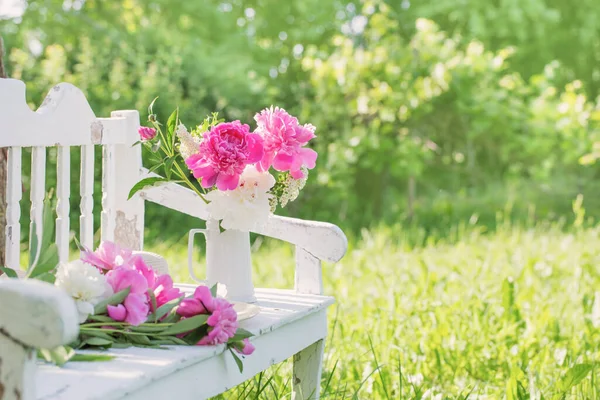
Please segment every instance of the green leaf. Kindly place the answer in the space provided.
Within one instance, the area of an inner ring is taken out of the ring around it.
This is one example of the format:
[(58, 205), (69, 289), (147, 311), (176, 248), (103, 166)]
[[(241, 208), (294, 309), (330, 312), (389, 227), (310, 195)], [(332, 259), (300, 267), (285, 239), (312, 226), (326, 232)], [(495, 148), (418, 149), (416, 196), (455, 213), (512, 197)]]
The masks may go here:
[(142, 143), (141, 139), (140, 141), (135, 141), (137, 142), (133, 143), (131, 147), (135, 147), (137, 145)]
[(105, 315), (90, 315), (88, 318), (88, 320), (99, 322), (109, 322), (107, 323), (114, 322), (114, 320), (113, 319)]
[(46, 272), (44, 273), (39, 275), (35, 277), (35, 279), (46, 282), (52, 284), (54, 284), (56, 279), (56, 275), (50, 272)]
[(165, 161), (161, 161), (159, 162), (158, 162), (151, 167), (149, 168), (149, 172), (153, 172), (158, 169), (165, 164)]
[(204, 337), (208, 334), (208, 325), (204, 325), (187, 334), (184, 338), (188, 345), (195, 345)]
[(148, 288), (147, 292), (150, 299), (150, 303), (151, 309), (152, 312), (156, 311), (157, 307), (157, 301), (154, 293), (153, 290), (149, 289)]
[(242, 361), (231, 347), (229, 347), (229, 350), (233, 357), (240, 372), (241, 373), (243, 373), (243, 363)]
[(70, 361), (75, 362), (75, 361), (79, 362), (83, 362), (110, 361), (116, 358), (115, 356), (103, 354), (88, 354), (76, 353), (75, 355), (71, 357)]
[(242, 328), (238, 328), (235, 334), (229, 341), (230, 342), (242, 341), (244, 339), (254, 336), (252, 333)]
[(212, 297), (216, 297), (217, 295), (218, 284), (214, 284), (210, 289), (210, 294), (211, 292)]
[(579, 384), (590, 372), (594, 368), (593, 364), (578, 364), (570, 368), (564, 376), (560, 380), (558, 384), (559, 389), (563, 392), (568, 392), (572, 388)]
[(42, 252), (53, 244), (53, 240), (55, 227), (53, 215), (54, 215), (54, 202), (52, 198), (52, 193), (50, 192), (44, 201), (43, 213), (42, 222), (42, 236), (41, 241), (40, 252)]
[(158, 183), (166, 182), (167, 180), (165, 178), (161, 177), (153, 177), (149, 178), (146, 178), (138, 182), (134, 185), (130, 191), (128, 196), (128, 200), (132, 198), (136, 193), (146, 187), (155, 185)]
[(143, 325), (133, 326), (130, 327), (131, 331), (135, 332), (144, 333), (149, 333), (162, 334), (160, 333), (168, 328), (168, 327), (161, 324), (162, 325), (150, 324), (141, 324)]
[(119, 292), (114, 294), (107, 299), (97, 304), (94, 309), (94, 313), (95, 315), (107, 313), (107, 305), (117, 305), (122, 303), (129, 293), (131, 288), (129, 287)]
[(159, 320), (168, 313), (180, 303), (181, 299), (177, 298), (170, 301), (164, 304), (157, 309), (155, 313), (150, 316), (150, 318), (153, 318), (155, 322)]
[(148, 108), (148, 114), (151, 115), (153, 114), (153, 108), (155, 103), (158, 98), (158, 97), (159, 96), (155, 97), (149, 105)]
[(41, 238), (38, 237), (37, 229), (37, 225), (35, 221), (32, 221), (31, 224), (30, 233), (29, 254), (29, 258), (28, 269), (33, 266), (38, 256), (41, 245)]
[(147, 345), (153, 345), (148, 336), (144, 335), (131, 335), (127, 337), (130, 341), (136, 344)]
[(209, 316), (207, 315), (196, 315), (196, 316), (178, 321), (166, 330), (162, 332), (162, 335), (174, 335), (191, 331), (205, 324)]
[(100, 330), (94, 331), (85, 329), (83, 326), (82, 328), (80, 328), (82, 336), (83, 335), (93, 337), (97, 337), (102, 339), (114, 341), (114, 338), (110, 336), (109, 332), (103, 332)]
[(114, 342), (114, 340), (104, 339), (106, 338), (95, 337), (91, 337), (85, 340), (85, 342), (89, 345), (93, 346), (97, 346), (110, 347)]
[(0, 267), (0, 271), (2, 271), (7, 277), (12, 278), (18, 278), (17, 272), (11, 268), (7, 267)]
[(167, 131), (166, 135), (167, 135), (166, 139), (169, 143), (170, 144), (170, 148), (173, 149), (175, 144), (176, 138), (175, 131), (177, 126), (178, 116), (178, 108), (176, 108), (169, 117), (167, 121)]
[(171, 179), (173, 163), (175, 162), (176, 158), (177, 157), (170, 157), (168, 158), (167, 158), (164, 164), (164, 169), (167, 180), (169, 180)]
[(32, 267), (28, 272), (27, 277), (30, 278), (35, 278), (39, 276), (49, 272), (56, 268), (59, 262), (58, 251), (56, 244), (52, 243), (46, 248), (42, 248), (41, 253), (37, 262)]
[(176, 313), (172, 313), (168, 315), (160, 322), (163, 323), (174, 323), (180, 320), (182, 318)]

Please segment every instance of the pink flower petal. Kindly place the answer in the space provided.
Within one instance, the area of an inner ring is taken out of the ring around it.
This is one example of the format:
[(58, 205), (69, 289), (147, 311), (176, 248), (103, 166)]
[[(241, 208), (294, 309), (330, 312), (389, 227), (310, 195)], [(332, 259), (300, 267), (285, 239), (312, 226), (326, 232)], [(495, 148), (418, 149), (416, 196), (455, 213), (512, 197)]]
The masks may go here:
[(207, 311), (212, 312), (214, 309), (214, 299), (211, 293), (209, 287), (201, 285), (196, 288), (194, 294), (194, 298), (197, 299), (206, 307)]
[(250, 134), (247, 136), (248, 148), (248, 157), (246, 161), (247, 164), (255, 163), (261, 160), (264, 154), (263, 141), (262, 137), (257, 134)]
[(183, 317), (187, 317), (186, 318), (201, 314), (207, 314), (208, 312), (201, 302), (197, 299), (185, 299), (180, 302), (176, 312)]
[(305, 176), (304, 172), (300, 169), (296, 170), (294, 170), (290, 171), (290, 176), (291, 174), (292, 178), (296, 179), (296, 180), (304, 178)]
[(149, 306), (147, 302), (146, 296), (142, 294), (129, 294), (126, 298), (123, 304), (127, 310), (127, 315), (124, 321), (132, 325), (138, 325), (146, 321), (149, 311)]
[(275, 170), (280, 171), (288, 171), (290, 168), (294, 160), (294, 156), (284, 153), (278, 153), (275, 157), (273, 161), (273, 166)]
[(120, 304), (116, 306), (109, 305), (107, 306), (107, 310), (109, 317), (116, 321), (120, 322), (125, 320), (127, 312), (125, 307), (121, 304)]
[(240, 175), (226, 175), (221, 172), (218, 176), (216, 183), (216, 187), (221, 191), (232, 190), (236, 189), (239, 183), (239, 179)]
[(299, 150), (299, 154), (301, 158), (302, 162), (302, 164), (306, 166), (308, 169), (312, 169), (316, 166), (316, 162), (318, 155), (316, 151), (312, 149), (308, 148), (303, 148)]
[(244, 355), (251, 355), (255, 350), (255, 346), (250, 342), (248, 338), (247, 338), (243, 340), (243, 346), (241, 350), (236, 349), (238, 352)]

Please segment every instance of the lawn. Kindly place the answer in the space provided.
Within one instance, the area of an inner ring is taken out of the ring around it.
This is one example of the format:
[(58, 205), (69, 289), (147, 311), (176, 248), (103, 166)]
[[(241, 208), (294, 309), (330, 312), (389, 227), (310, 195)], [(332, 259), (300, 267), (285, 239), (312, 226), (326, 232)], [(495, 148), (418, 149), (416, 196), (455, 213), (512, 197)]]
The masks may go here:
[[(539, 222), (529, 228), (500, 223), (494, 232), (484, 233), (476, 226), (459, 226), (443, 239), (425, 236), (417, 229), (405, 231), (398, 227), (367, 230), (352, 240), (348, 254), (338, 265), (324, 265), (325, 292), (339, 300), (330, 310), (330, 323), (322, 385), (323, 399), (508, 399), (597, 398), (600, 374), (594, 363), (599, 359), (600, 315), (599, 228)], [(293, 255), (291, 246), (272, 242), (255, 242), (254, 265), (256, 286), (293, 287)], [(220, 398), (290, 399), (291, 362), (286, 362)], [(150, 249), (165, 255), (172, 263), (175, 277), (188, 282), (183, 238), (180, 244), (151, 244)]]

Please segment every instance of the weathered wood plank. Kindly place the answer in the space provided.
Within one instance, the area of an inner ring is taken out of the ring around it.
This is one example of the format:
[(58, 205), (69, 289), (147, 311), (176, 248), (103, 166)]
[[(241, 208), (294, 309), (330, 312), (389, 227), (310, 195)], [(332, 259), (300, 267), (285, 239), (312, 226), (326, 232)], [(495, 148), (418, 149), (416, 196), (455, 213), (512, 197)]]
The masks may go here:
[(25, 346), (14, 339), (0, 332), (0, 365), (3, 365), (0, 369), (0, 395), (2, 400), (35, 400), (35, 383), (36, 361), (36, 352), (33, 348)]
[(93, 199), (94, 185), (94, 145), (87, 145), (80, 148), (81, 159), (80, 174), (80, 194), (81, 198), (80, 205), (80, 240), (81, 244), (89, 249), (94, 249), (93, 236), (94, 233), (93, 228), (94, 221), (93, 216), (93, 209), (94, 203)]
[(115, 171), (119, 172), (113, 189), (115, 226), (114, 224), (114, 241), (120, 245), (135, 250), (143, 249), (144, 229), (144, 201), (138, 194), (128, 200), (128, 196), (131, 189), (141, 178), (142, 158), (140, 145), (133, 146), (139, 139), (138, 129), (140, 125), (139, 112), (134, 110), (113, 111), (110, 116), (120, 121), (123, 144), (115, 145), (114, 150)]
[(324, 350), (324, 340), (322, 339), (306, 348), (294, 355), (293, 362), (293, 383), (292, 400), (318, 400), (320, 396), (320, 385), (322, 369), (322, 365)]
[(115, 217), (115, 195), (116, 179), (117, 179), (115, 167), (115, 152), (114, 145), (103, 145), (102, 168), (102, 194), (101, 231), (101, 235), (102, 241), (114, 241)]
[(70, 223), (69, 219), (70, 203), (70, 147), (59, 146), (57, 150), (57, 200), (56, 211), (57, 215), (56, 222), (56, 244), (58, 248), (59, 260), (67, 263), (69, 255), (69, 245)]
[(316, 257), (309, 253), (301, 247), (296, 246), (296, 259), (295, 282), (295, 290), (300, 293), (313, 294), (323, 294), (323, 286), (321, 261)]
[(6, 240), (6, 266), (16, 270), (20, 269), (20, 237), (21, 233), (20, 218), (21, 210), (19, 201), (22, 199), (22, 181), (21, 177), (22, 161), (22, 151), (20, 147), (10, 147), (8, 153), (8, 169), (7, 192), (7, 208), (6, 210), (7, 222), (5, 234)]
[[(30, 215), (30, 232), (29, 236), (30, 240), (30, 247), (32, 242), (31, 238), (34, 233), (39, 238), (41, 238), (43, 227), (43, 212), (45, 193), (46, 156), (46, 147), (35, 147), (32, 149), (31, 162), (31, 179), (30, 198), (31, 202)], [(38, 241), (38, 248), (34, 251), (39, 257), (39, 248), (42, 242)]]
[(113, 127), (111, 122), (104, 124), (103, 120), (96, 118), (82, 92), (72, 84), (62, 83), (53, 87), (38, 110), (34, 112), (28, 106), (25, 97), (25, 86), (22, 81), (11, 79), (0, 79), (0, 132), (10, 132), (10, 135), (0, 135), (0, 147), (6, 147), (17, 146), (21, 147), (40, 146), (74, 146), (94, 144), (122, 143), (122, 139), (112, 132)]

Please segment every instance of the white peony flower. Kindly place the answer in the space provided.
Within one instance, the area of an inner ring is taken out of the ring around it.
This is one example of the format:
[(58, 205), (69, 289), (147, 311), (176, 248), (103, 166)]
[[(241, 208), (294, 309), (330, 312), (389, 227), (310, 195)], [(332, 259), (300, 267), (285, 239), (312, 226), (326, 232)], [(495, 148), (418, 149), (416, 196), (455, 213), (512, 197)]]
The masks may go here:
[(94, 306), (104, 299), (112, 295), (112, 288), (108, 283), (105, 276), (95, 267), (80, 260), (77, 260), (69, 263), (64, 263), (59, 266), (56, 275), (55, 285), (66, 291), (75, 301), (79, 314), (79, 322), (84, 323), (88, 316), (94, 313)]
[(241, 175), (238, 187), (234, 190), (225, 191), (215, 190), (208, 193), (206, 197), (210, 202), (207, 207), (210, 217), (221, 221), (221, 226), (225, 229), (230, 229), (244, 231), (250, 231), (266, 222), (271, 212), (270, 199), (273, 196), (267, 192), (275, 185), (275, 178), (270, 174), (266, 172), (260, 172), (253, 166), (248, 166)]

